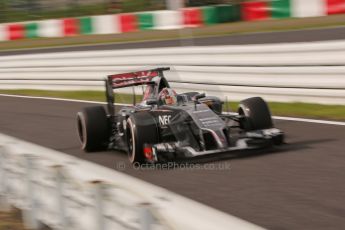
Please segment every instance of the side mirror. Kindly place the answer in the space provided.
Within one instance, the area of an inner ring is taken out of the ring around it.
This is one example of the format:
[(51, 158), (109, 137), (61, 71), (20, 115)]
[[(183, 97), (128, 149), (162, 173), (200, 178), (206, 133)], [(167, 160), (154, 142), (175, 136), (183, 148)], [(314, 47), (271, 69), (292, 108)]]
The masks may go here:
[(200, 93), (202, 94), (198, 93), (200, 94), (195, 95), (194, 100), (194, 108), (196, 112), (197, 108), (198, 100), (207, 96), (206, 95), (205, 93)]
[(157, 100), (154, 98), (149, 98), (148, 100), (147, 98), (146, 104), (149, 105), (157, 105), (158, 104), (158, 100)]
[(207, 96), (206, 95), (205, 93), (200, 93), (202, 94), (197, 94), (195, 97), (195, 99), (196, 101)]

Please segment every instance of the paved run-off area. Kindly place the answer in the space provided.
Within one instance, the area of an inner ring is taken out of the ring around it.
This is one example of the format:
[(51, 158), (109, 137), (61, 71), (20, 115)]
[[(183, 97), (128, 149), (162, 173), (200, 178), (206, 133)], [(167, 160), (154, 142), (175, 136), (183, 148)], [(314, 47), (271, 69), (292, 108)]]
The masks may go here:
[(330, 125), (278, 120), (275, 120), (275, 125), (287, 133), (287, 145), (268, 151), (259, 151), (240, 153), (233, 155), (223, 155), (215, 158), (202, 160), (197, 163), (214, 165), (222, 170), (206, 169), (192, 169), (178, 168), (170, 170), (136, 170), (129, 164), (126, 154), (119, 152), (102, 152), (87, 154), (81, 151), (78, 140), (75, 120), (76, 112), (89, 104), (85, 103), (6, 97), (0, 96), (0, 132), (26, 140), (88, 160), (125, 173), (157, 185), (267, 228), (272, 229), (341, 229), (345, 227), (345, 205), (343, 197), (345, 191), (344, 176), (345, 155), (343, 149), (345, 126)]

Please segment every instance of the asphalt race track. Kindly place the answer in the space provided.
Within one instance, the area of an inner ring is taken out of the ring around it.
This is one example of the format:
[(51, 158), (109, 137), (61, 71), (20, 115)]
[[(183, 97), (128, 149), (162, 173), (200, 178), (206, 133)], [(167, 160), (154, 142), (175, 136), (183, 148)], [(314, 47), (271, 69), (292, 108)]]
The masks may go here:
[(132, 49), (146, 48), (169, 47), (175, 47), (187, 44), (197, 46), (226, 45), (235, 45), (277, 43), (304, 42), (336, 40), (345, 39), (345, 26), (341, 27), (317, 29), (299, 30), (273, 32), (267, 32), (232, 35), (213, 37), (195, 38), (184, 40), (179, 39), (175, 40), (153, 41), (130, 43), (90, 45), (69, 47), (47, 48), (40, 48), (9, 51), (0, 51), (0, 56), (22, 54), (46, 53), (59, 52), (85, 51), (102, 50), (109, 50)]
[(269, 229), (345, 229), (345, 153), (344, 149), (345, 133), (345, 126), (328, 125), (277, 120), (275, 124), (287, 133), (287, 144), (275, 150), (247, 152), (243, 155), (228, 155), (211, 159), (205, 159), (197, 163), (204, 164), (210, 164), (227, 170), (215, 170), (178, 168), (167, 170), (135, 170), (128, 162), (127, 157), (124, 153), (116, 152), (101, 152), (89, 154), (84, 153), (80, 150), (75, 127), (76, 112), (89, 104), (83, 103), (8, 97), (0, 96), (0, 132), (101, 164), (168, 189), (180, 194), (244, 219)]

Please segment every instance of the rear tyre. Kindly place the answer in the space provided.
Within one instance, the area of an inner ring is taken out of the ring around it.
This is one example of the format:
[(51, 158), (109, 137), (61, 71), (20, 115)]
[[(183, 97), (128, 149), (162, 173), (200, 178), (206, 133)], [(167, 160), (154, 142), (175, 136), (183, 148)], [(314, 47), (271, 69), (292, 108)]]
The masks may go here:
[(77, 114), (77, 128), (79, 137), (83, 150), (87, 152), (91, 152), (95, 151), (104, 150), (107, 148), (109, 141), (109, 125), (105, 109), (101, 106), (95, 106), (93, 107), (88, 107), (83, 109), (83, 111)]
[(146, 113), (138, 113), (130, 116), (127, 121), (127, 133), (126, 131), (127, 138), (127, 142), (128, 156), (131, 163), (144, 163), (146, 160), (144, 154), (144, 144), (154, 144), (158, 143), (158, 128), (154, 119), (150, 114)]
[(273, 124), (270, 111), (268, 106), (266, 102), (260, 97), (252, 97), (254, 98), (249, 98), (240, 102), (239, 111), (238, 109), (239, 115), (240, 115), (244, 116), (243, 120), (240, 122), (241, 128), (242, 128), (246, 131), (256, 130), (263, 129), (268, 129), (273, 127)]

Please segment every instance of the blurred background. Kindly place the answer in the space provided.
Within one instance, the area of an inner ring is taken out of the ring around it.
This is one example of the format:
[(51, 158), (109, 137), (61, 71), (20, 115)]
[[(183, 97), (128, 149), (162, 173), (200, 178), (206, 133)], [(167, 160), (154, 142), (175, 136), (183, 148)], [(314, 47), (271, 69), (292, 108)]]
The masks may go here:
[[(336, 15), (341, 17), (316, 20), (310, 25), (308, 21), (298, 22), (292, 22), (286, 27), (316, 27), (328, 25), (334, 26), (344, 24), (345, 5), (343, 0), (254, 0), (130, 0), (15, 0), (0, 0), (0, 41), (3, 41), (42, 37), (60, 37), (95, 34), (111, 34), (149, 30), (176, 29), (189, 27), (201, 27), (223, 23), (247, 21), (272, 21), (271, 19), (309, 18)], [(266, 28), (266, 30), (281, 29), (282, 25), (279, 21), (274, 27)], [(233, 29), (228, 29), (227, 33), (234, 33)], [(213, 31), (206, 34), (214, 34)]]
[[(164, 0), (0, 0), (0, 22), (6, 22), (30, 20), (46, 19), (68, 17), (72, 17), (90, 15), (94, 15), (125, 12), (144, 11), (159, 10), (166, 9), (168, 1)], [(243, 2), (245, 0), (185, 0), (185, 6), (201, 6), (218, 4), (235, 3)]]

